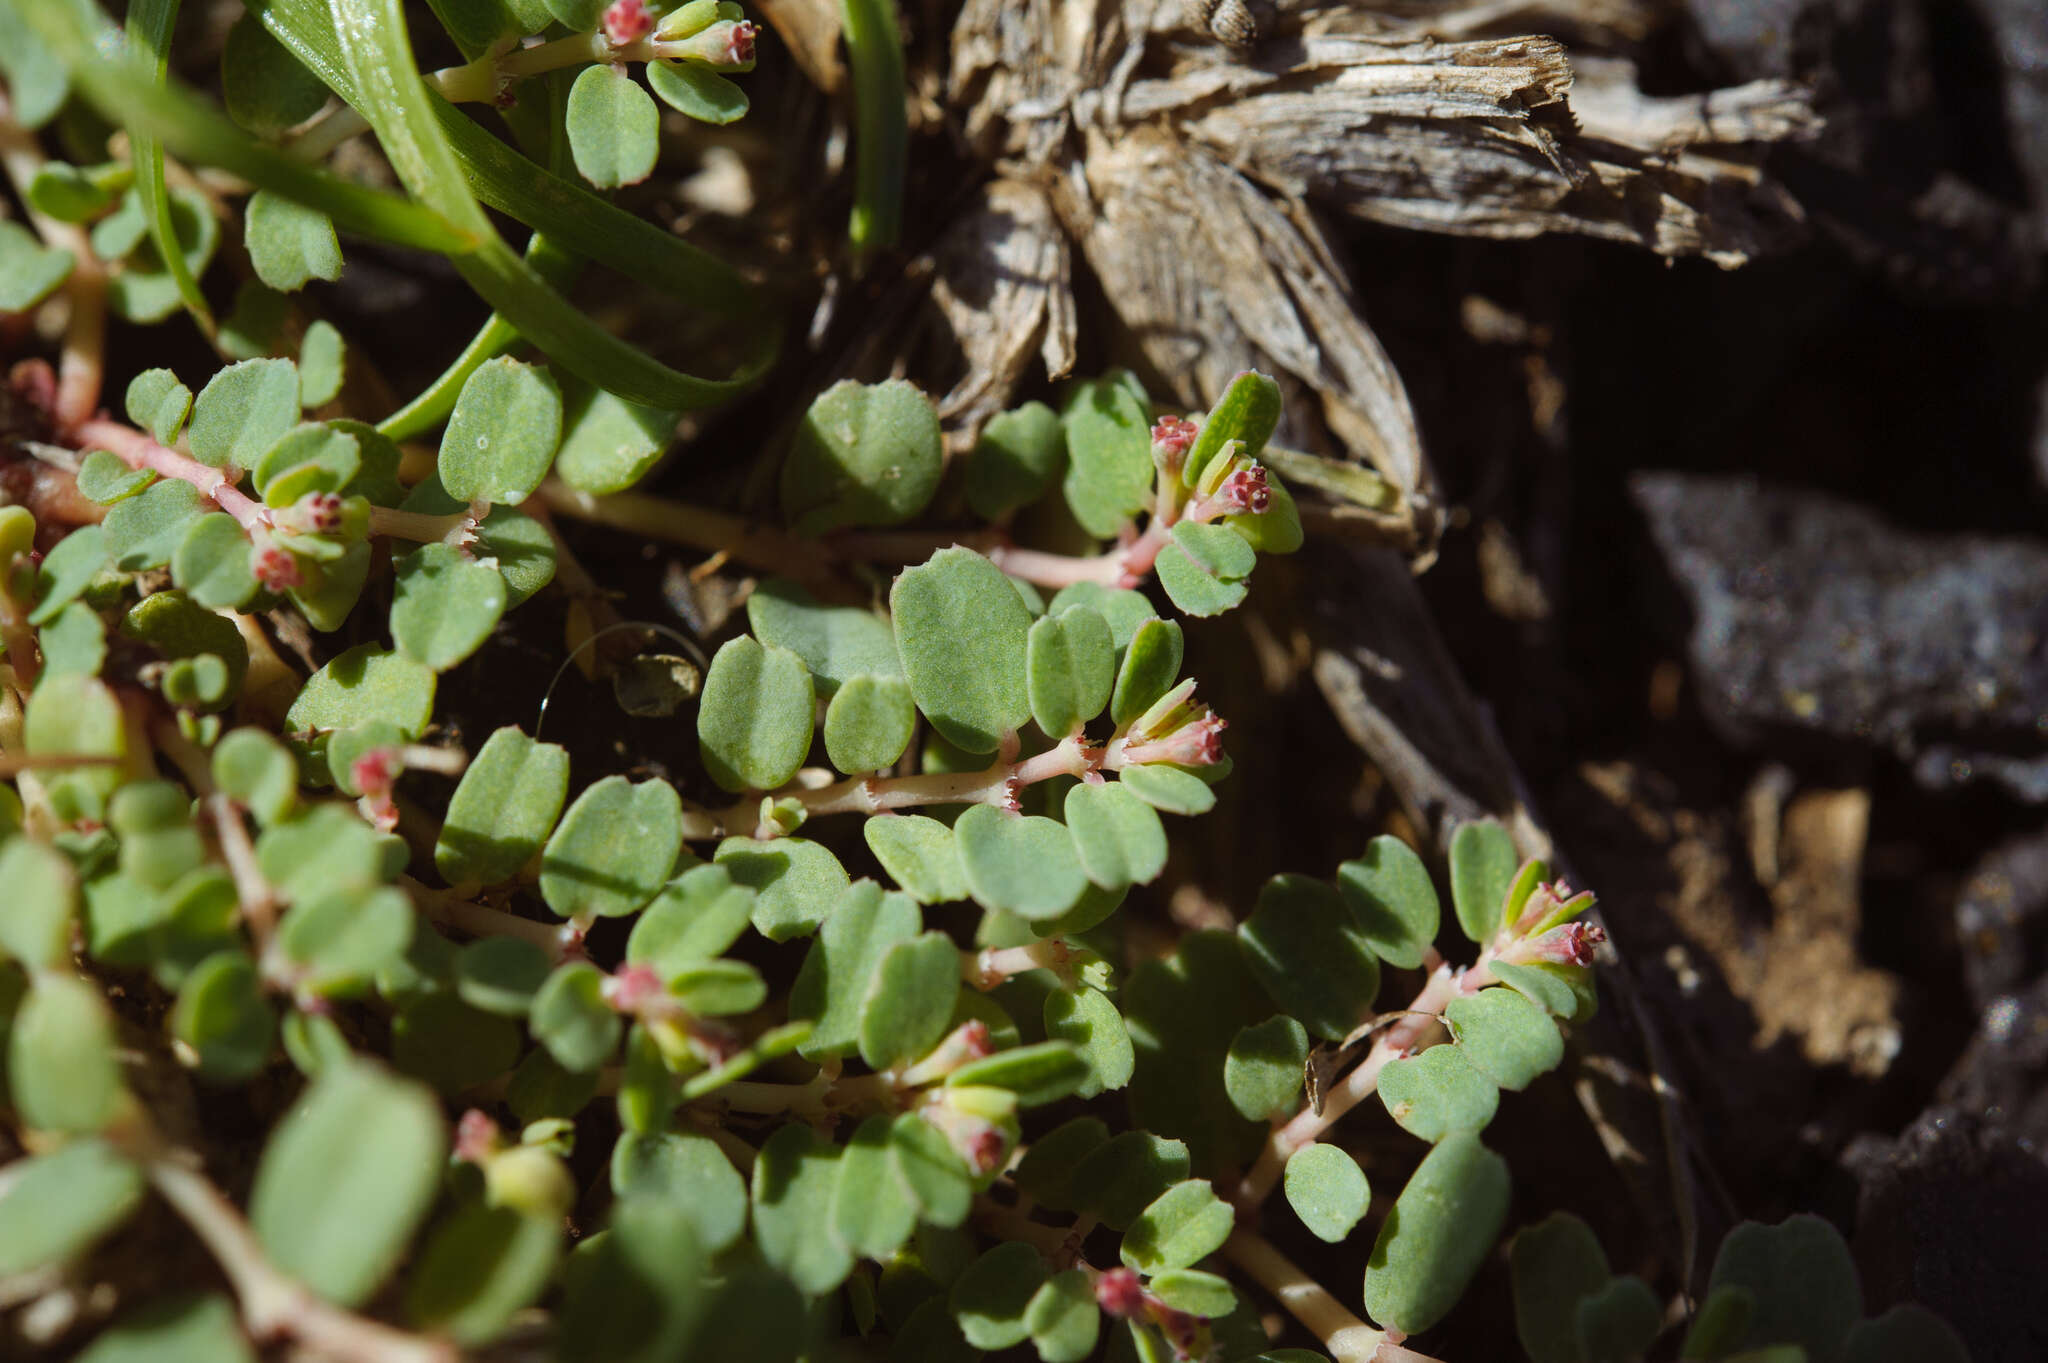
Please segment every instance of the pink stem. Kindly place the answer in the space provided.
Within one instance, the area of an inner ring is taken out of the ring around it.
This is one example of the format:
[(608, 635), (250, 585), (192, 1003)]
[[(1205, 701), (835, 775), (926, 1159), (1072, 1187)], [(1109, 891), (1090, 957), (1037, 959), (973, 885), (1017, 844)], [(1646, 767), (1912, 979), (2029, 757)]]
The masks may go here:
[(223, 511), (234, 517), (247, 533), (271, 526), (271, 511), (239, 490), (223, 470), (204, 464), (158, 443), (130, 426), (103, 417), (80, 422), (73, 430), (79, 448), (105, 448), (136, 470), (146, 469), (190, 484)]

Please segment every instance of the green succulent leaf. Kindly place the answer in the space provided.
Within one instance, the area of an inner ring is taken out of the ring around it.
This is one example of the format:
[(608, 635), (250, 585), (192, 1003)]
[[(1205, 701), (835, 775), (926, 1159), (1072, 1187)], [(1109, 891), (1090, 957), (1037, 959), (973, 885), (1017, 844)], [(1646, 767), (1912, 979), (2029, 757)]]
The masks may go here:
[(1256, 553), (1242, 536), (1228, 526), (1181, 521), (1173, 527), (1173, 540), (1160, 554), (1155, 567), (1162, 588), (1184, 614), (1207, 618), (1224, 612), (1242, 602), (1248, 592), (1244, 584), (1256, 562)]
[(83, 168), (61, 161), (50, 161), (37, 168), (27, 184), (24, 195), (29, 206), (46, 217), (68, 223), (83, 223), (105, 212), (112, 206), (120, 181), (117, 166)]
[(112, 552), (102, 525), (86, 525), (73, 530), (55, 545), (45, 557), (36, 574), (37, 604), (28, 617), (30, 624), (41, 626), (78, 598), (107, 565)]
[(439, 1093), (449, 1098), (507, 1075), (520, 1057), (521, 1029), (509, 1018), (471, 1006), (464, 998), (445, 992), (427, 992), (410, 999), (392, 1020), (391, 1059), (400, 1072), (429, 1084)]
[(442, 438), (437, 468), (446, 492), (460, 503), (519, 504), (537, 487), (548, 471), (560, 441), (562, 425), (562, 397), (548, 370), (500, 357), (481, 364), (465, 381)]
[(863, 830), (865, 841), (891, 879), (920, 904), (946, 903), (968, 898), (969, 891), (952, 829), (934, 818), (912, 814), (865, 820)]
[(1361, 937), (1380, 958), (1399, 969), (1418, 969), (1438, 930), (1441, 909), (1427, 869), (1413, 849), (1396, 837), (1375, 837), (1362, 857), (1342, 864), (1337, 871), (1337, 886), (1358, 924)]
[(6, 1178), (0, 1181), (0, 1277), (10, 1278), (73, 1260), (127, 1220), (142, 1200), (147, 1187), (141, 1168), (104, 1140), (91, 1136), (69, 1142), (52, 1153), (25, 1159), (6, 1168)]
[(108, 1126), (128, 1101), (115, 1059), (113, 1022), (96, 989), (71, 976), (47, 972), (37, 976), (7, 1030), (7, 1073), (14, 1109), (29, 1129), (50, 1132), (94, 1133)]
[(962, 813), (953, 828), (962, 867), (974, 898), (986, 907), (1013, 913), (1029, 922), (1055, 918), (1070, 910), (1088, 885), (1087, 874), (1066, 827), (1053, 819), (1009, 813), (992, 805), (974, 805)]
[(688, 966), (717, 958), (741, 936), (750, 921), (756, 897), (753, 891), (735, 882), (725, 866), (712, 864), (696, 866), (669, 883), (637, 918), (627, 944), (627, 961), (651, 966), (666, 981)]
[(1080, 524), (1097, 538), (1112, 538), (1131, 516), (1149, 505), (1155, 474), (1151, 451), (1149, 405), (1130, 376), (1121, 374), (1075, 385), (1061, 412), (1068, 458), (1063, 484), (1066, 500)]
[(820, 606), (803, 588), (784, 579), (770, 578), (758, 585), (747, 601), (749, 627), (764, 645), (786, 648), (798, 655), (812, 675), (818, 696), (829, 700), (844, 683), (860, 675), (902, 676), (902, 667), (890, 623), (871, 611), (855, 607)]
[(1543, 1010), (1513, 990), (1496, 987), (1451, 1002), (1444, 1014), (1470, 1067), (1503, 1088), (1519, 1091), (1562, 1061), (1563, 1043), (1556, 1024)]
[(1209, 782), (1183, 769), (1155, 764), (1125, 768), (1120, 774), (1120, 785), (1146, 803), (1161, 811), (1185, 816), (1206, 813), (1214, 806), (1216, 796)]
[(1035, 1291), (1024, 1312), (1024, 1325), (1042, 1363), (1079, 1363), (1094, 1353), (1101, 1325), (1101, 1314), (1088, 1272), (1075, 1267), (1054, 1275)]
[(713, 859), (727, 870), (735, 882), (756, 891), (752, 925), (771, 941), (779, 942), (814, 932), (843, 897), (851, 880), (829, 848), (802, 838), (784, 837), (765, 843), (741, 836), (722, 841)]
[(884, 1261), (907, 1241), (918, 1220), (918, 1203), (897, 1170), (891, 1154), (892, 1117), (877, 1114), (862, 1121), (840, 1156), (831, 1210), (830, 1233), (860, 1257)]
[(1834, 1363), (1862, 1313), (1862, 1296), (1855, 1265), (1839, 1232), (1821, 1217), (1801, 1213), (1772, 1227), (1745, 1221), (1722, 1240), (1709, 1281), (1709, 1293), (1731, 1283), (1753, 1293), (1754, 1306), (1741, 1348), (1790, 1343), (1802, 1347), (1811, 1363)]
[(1586, 1363), (1579, 1339), (1577, 1311), (1581, 1301), (1605, 1289), (1612, 1276), (1607, 1257), (1590, 1228), (1575, 1216), (1560, 1212), (1516, 1233), (1510, 1250), (1510, 1266), (1518, 1338), (1533, 1363)]
[(90, 500), (102, 505), (110, 505), (141, 491), (156, 480), (156, 475), (148, 469), (132, 469), (116, 455), (104, 450), (87, 451), (80, 465), (76, 481), (79, 492)]
[(512, 878), (539, 850), (563, 808), (569, 777), (569, 761), (566, 749), (530, 739), (514, 726), (495, 730), (467, 767), (451, 799), (434, 854), (436, 866), (451, 884), (495, 884)]
[(230, 29), (221, 54), (222, 99), (228, 116), (249, 132), (265, 137), (279, 135), (318, 113), (330, 96), (325, 85), (267, 32), (252, 13), (240, 16)]
[[(1011, 1174), (1020, 1190), (1051, 1211), (1081, 1211), (1074, 1189), (1077, 1172), (1085, 1159), (1109, 1141), (1109, 1129), (1099, 1116), (1080, 1116), (1072, 1119), (1033, 1141)], [(1182, 1159), (1177, 1172), (1167, 1171), (1155, 1180), (1154, 1194), (1186, 1173), (1185, 1147), (1180, 1147)], [(1132, 1215), (1143, 1208), (1141, 1202)]]
[(1239, 1299), (1227, 1280), (1216, 1275), (1190, 1269), (1176, 1269), (1153, 1276), (1148, 1288), (1171, 1308), (1209, 1319), (1225, 1317), (1238, 1308)]
[(614, 775), (587, 788), (569, 808), (543, 850), (539, 888), (548, 906), (562, 918), (623, 916), (637, 910), (650, 901), (669, 878), (682, 846), (682, 813), (679, 797), (669, 783), (656, 778), (636, 784)]
[(1840, 1354), (1840, 1363), (1968, 1363), (1969, 1351), (1958, 1333), (1934, 1313), (1917, 1304), (1909, 1303), (1893, 1307), (1879, 1316), (1859, 1322), (1849, 1333)]
[(179, 480), (160, 480), (136, 495), (113, 504), (103, 524), (107, 551), (114, 561), (114, 566), (129, 573), (166, 566), (183, 539), (204, 513), (204, 502), (190, 484)]
[(1469, 822), (1458, 827), (1450, 846), (1450, 872), (1453, 902), (1461, 929), (1472, 942), (1483, 944), (1490, 942), (1499, 929), (1505, 895), (1521, 864), (1509, 833), (1499, 824), (1490, 820)]
[(195, 458), (217, 467), (253, 468), (264, 454), (297, 424), (300, 415), (299, 383), (295, 364), (286, 359), (249, 359), (227, 366), (214, 375), (195, 400), (186, 439)]
[(257, 1170), (250, 1205), (250, 1223), (273, 1264), (320, 1295), (345, 1307), (368, 1300), (397, 1262), (432, 1202), (440, 1179), (447, 1142), (438, 1104), (425, 1089), (358, 1062), (324, 1067), (295, 1108), (275, 1127)]
[(1090, 1073), (1074, 1090), (1078, 1097), (1091, 1098), (1103, 1091), (1123, 1088), (1128, 1084), (1135, 1067), (1135, 1051), (1121, 1014), (1101, 990), (1083, 985), (1071, 990), (1056, 990), (1047, 995), (1043, 1008), (1043, 1021), (1048, 1039), (1069, 1043), (1087, 1064)]
[(1591, 1016), (1597, 1004), (1592, 967), (1549, 962), (1515, 965), (1496, 961), (1492, 967), (1497, 978), (1538, 1006), (1562, 1019), (1583, 1021)]
[(1121, 782), (1096, 785), (1078, 784), (1069, 789), (1063, 815), (1082, 866), (1090, 881), (1103, 889), (1119, 890), (1130, 884), (1149, 883), (1165, 869), (1168, 847), (1165, 829), (1153, 807), (1133, 795)]
[(525, 1017), (552, 969), (549, 954), (538, 944), (523, 938), (499, 935), (480, 938), (462, 947), (455, 957), (453, 977), (457, 995), (472, 1007), (487, 1013), (511, 1017)]
[(1512, 1182), (1505, 1163), (1469, 1132), (1454, 1132), (1435, 1145), (1409, 1180), (1379, 1231), (1364, 1278), (1364, 1306), (1374, 1322), (1413, 1335), (1431, 1327), (1454, 1306), (1493, 1246), (1506, 1212)]
[(130, 383), (124, 395), (124, 408), (131, 421), (150, 432), (160, 444), (170, 445), (175, 442), (192, 407), (193, 395), (169, 368), (156, 368), (140, 372)]
[(828, 758), (837, 769), (850, 775), (872, 772), (893, 766), (909, 745), (916, 724), (916, 710), (909, 684), (898, 676), (859, 675), (850, 679), (833, 695), (827, 707), (823, 733)]
[(0, 222), (0, 312), (15, 313), (28, 311), (46, 299), (66, 282), (75, 267), (75, 258), (69, 250), (43, 246), (34, 233), (17, 222)]
[(1132, 1121), (1147, 1130), (1186, 1141), (1200, 1170), (1248, 1160), (1264, 1138), (1265, 1127), (1242, 1118), (1230, 1101), (1223, 1079), (1227, 1051), (1241, 1028), (1269, 1017), (1274, 1009), (1246, 965), (1234, 937), (1218, 931), (1185, 934), (1172, 957), (1147, 961), (1134, 969), (1123, 987), (1120, 1000), (1137, 1056), (1132, 1085)]
[(943, 932), (929, 932), (893, 944), (878, 960), (859, 1013), (858, 1042), (861, 1057), (872, 1069), (883, 1070), (915, 1060), (930, 1051), (946, 1033), (960, 989), (960, 952)]
[(994, 521), (1027, 504), (1037, 501), (1061, 474), (1067, 457), (1065, 435), (1058, 415), (1043, 403), (1034, 401), (990, 419), (966, 463), (965, 489), (970, 507), (983, 519)]
[[(23, 739), (30, 755), (59, 755), (122, 758), (128, 749), (121, 704), (112, 689), (94, 678), (60, 678), (56, 684), (39, 685), (29, 698), (23, 721)], [(43, 780), (44, 791), (55, 808), (67, 819), (101, 819), (106, 801), (120, 782), (120, 771), (103, 765), (47, 774)]]
[(1453, 1131), (1479, 1132), (1490, 1121), (1498, 1105), (1499, 1085), (1473, 1067), (1464, 1046), (1443, 1045), (1433, 1047), (1412, 1058), (1391, 1060), (1381, 1072), (1378, 1091), (1390, 1117), (1417, 1138), (1434, 1143)]
[(616, 1052), (622, 1030), (620, 1018), (603, 998), (604, 974), (588, 962), (574, 961), (558, 966), (536, 994), (529, 1013), (529, 1026), (534, 1036), (564, 1069), (578, 1073), (594, 1071)]
[(554, 464), (556, 474), (570, 486), (595, 496), (625, 491), (646, 475), (667, 447), (676, 429), (677, 413), (633, 404), (574, 378), (562, 383), (565, 404), (563, 437)]
[[(1678, 1355), (1681, 1360), (1715, 1360), (1737, 1353), (1755, 1307), (1755, 1295), (1746, 1288), (1731, 1282), (1710, 1290), (1698, 1305)], [(1568, 1363), (1577, 1363), (1576, 1302), (1574, 1297), (1569, 1304), (1574, 1310), (1573, 1316), (1562, 1323), (1564, 1338), (1572, 1347)], [(1521, 1284), (1518, 1277), (1516, 1283), (1518, 1315), (1519, 1320)], [(1546, 1311), (1543, 1322), (1549, 1325), (1550, 1317)], [(1604, 1271), (1604, 1253), (1601, 1262)]]
[(659, 148), (659, 113), (653, 100), (632, 80), (625, 67), (600, 62), (585, 67), (570, 89), (565, 112), (565, 131), (577, 170), (592, 184), (605, 190), (638, 183), (653, 172)]
[(1577, 1302), (1575, 1325), (1583, 1363), (1631, 1363), (1642, 1356), (1663, 1327), (1663, 1303), (1642, 1279), (1630, 1276), (1617, 1278)]
[(1378, 988), (1378, 961), (1339, 895), (1328, 883), (1305, 876), (1286, 874), (1271, 878), (1261, 890), (1257, 909), (1238, 931), (1247, 964), (1276, 1005), (1302, 1021), (1311, 1033), (1325, 1040), (1341, 1041), (1370, 1013)]
[(170, 560), (173, 583), (200, 605), (209, 609), (238, 609), (254, 598), (259, 586), (251, 567), (251, 542), (234, 517), (216, 512), (202, 515), (187, 524)]
[(753, 1169), (751, 1195), (755, 1241), (763, 1259), (789, 1277), (803, 1292), (818, 1295), (837, 1287), (853, 1268), (853, 1254), (824, 1229), (832, 1223), (832, 1210), (838, 1184), (840, 1150), (818, 1137), (807, 1125), (791, 1124), (779, 1128), (762, 1147)]
[(506, 582), (494, 568), (444, 543), (423, 544), (397, 562), (395, 572), (395, 590), (389, 618), (392, 635), (402, 653), (437, 672), (446, 671), (470, 656), (492, 632), (506, 607)]
[(1075, 734), (1108, 705), (1116, 667), (1115, 646), (1108, 622), (1093, 609), (1080, 605), (1035, 621), (1028, 634), (1027, 681), (1033, 718), (1043, 732), (1057, 739)]
[(697, 1134), (667, 1132), (641, 1136), (623, 1135), (615, 1147), (609, 1171), (613, 1193), (623, 1199), (658, 1197), (672, 1201), (688, 1215), (701, 1245), (710, 1253), (721, 1253), (739, 1242), (746, 1229), (749, 1207), (747, 1186), (731, 1162), (712, 1139)]
[(256, 1356), (246, 1339), (233, 1301), (220, 1294), (192, 1295), (182, 1294), (156, 1299), (128, 1313), (96, 1337), (91, 1346), (78, 1356), (78, 1363), (254, 1363)]
[(963, 1161), (940, 1131), (921, 1115), (913, 1111), (896, 1117), (890, 1131), (890, 1154), (895, 1173), (909, 1190), (924, 1222), (943, 1227), (957, 1227), (965, 1221), (972, 1205), (973, 1182)]
[(547, 1220), (473, 1202), (463, 1207), (434, 1231), (406, 1287), (407, 1313), (415, 1324), (470, 1348), (485, 1345), (502, 1334), (514, 1315), (533, 1303), (547, 1287), (562, 1250), (559, 1229)]
[(1074, 1046), (1061, 1040), (1003, 1050), (960, 1067), (946, 1077), (947, 1088), (998, 1088), (1016, 1093), (1018, 1106), (1028, 1108), (1054, 1102), (1073, 1093), (1092, 1076), (1089, 1063)]
[(882, 961), (896, 945), (916, 937), (923, 921), (915, 903), (902, 893), (886, 893), (871, 880), (850, 884), (824, 921), (794, 983), (790, 997), (790, 1017), (813, 1022), (812, 1032), (798, 1050), (805, 1058), (815, 1060), (851, 1054), (859, 1047), (862, 1013)]
[(283, 956), (297, 967), (296, 987), (303, 993), (317, 995), (351, 994), (363, 991), (377, 972), (403, 955), (413, 935), (415, 915), (403, 891), (389, 888), (368, 892), (352, 889), (330, 890), (294, 903), (279, 924), (276, 943)]
[[(1240, 455), (1256, 459), (1277, 426), (1283, 407), (1279, 386), (1270, 376), (1248, 370), (1236, 376), (1205, 420), (1182, 468), (1183, 484), (1196, 487), (1217, 457)], [(1225, 449), (1233, 441), (1240, 443), (1236, 451)]]
[(332, 220), (320, 210), (261, 189), (248, 202), (243, 235), (257, 276), (267, 287), (282, 292), (294, 292), (314, 278), (330, 281), (340, 278), (343, 261)]
[(203, 1077), (222, 1082), (244, 1081), (262, 1070), (277, 1044), (277, 1018), (265, 996), (255, 961), (243, 950), (227, 949), (205, 958), (184, 980), (168, 1021), (170, 1034), (195, 1057), (194, 1069)]
[(298, 363), (301, 405), (308, 410), (321, 407), (335, 399), (340, 393), (345, 373), (345, 346), (340, 333), (331, 323), (322, 319), (311, 322), (301, 341)]
[(59, 968), (68, 962), (71, 951), (71, 932), (78, 901), (76, 877), (66, 857), (49, 846), (25, 836), (13, 836), (0, 843), (0, 885), (7, 886), (8, 910), (0, 916), (0, 949), (31, 970)]
[(1031, 715), (1026, 680), (1030, 614), (1007, 578), (986, 559), (968, 549), (954, 547), (936, 552), (925, 564), (907, 570), (897, 578), (890, 594), (896, 641), (917, 705), (945, 740), (970, 753), (994, 753), (1004, 735), (1018, 728)]
[(1365, 1214), (1371, 1200), (1367, 1178), (1352, 1156), (1334, 1145), (1318, 1142), (1300, 1148), (1288, 1159), (1283, 1180), (1284, 1191), (1290, 1205), (1310, 1232), (1328, 1243), (1342, 1243)]
[(308, 679), (286, 714), (286, 728), (295, 733), (334, 731), (380, 720), (393, 724), (410, 739), (423, 732), (431, 718), (435, 688), (435, 673), (424, 665), (373, 644), (363, 644), (339, 654)]
[(698, 714), (698, 742), (707, 772), (722, 788), (733, 791), (774, 789), (789, 781), (800, 767), (810, 745), (814, 716), (814, 699), (810, 676), (799, 656), (790, 650), (762, 645), (748, 636), (738, 636), (719, 648), (705, 679)]
[(921, 512), (936, 490), (944, 461), (938, 416), (929, 399), (913, 385), (898, 379), (872, 385), (841, 380), (812, 402), (780, 475), (783, 512), (799, 534), (815, 535), (846, 526), (896, 525)]
[(286, 508), (308, 493), (339, 491), (355, 477), (361, 463), (359, 443), (351, 433), (323, 423), (303, 423), (291, 429), (264, 452), (253, 469), (255, 485), (269, 507)]
[(951, 1288), (948, 1305), (968, 1343), (977, 1349), (996, 1350), (1015, 1346), (1031, 1336), (1026, 1315), (1035, 1296), (1047, 1280), (1047, 1269), (1038, 1251), (1025, 1241), (1010, 1241), (994, 1246), (968, 1267)]
[(1206, 1179), (1189, 1179), (1171, 1186), (1148, 1205), (1126, 1231), (1119, 1251), (1124, 1264), (1146, 1274), (1186, 1268), (1220, 1249), (1234, 1225), (1235, 1215), (1230, 1206), (1217, 1196)]
[(1225, 1062), (1224, 1083), (1232, 1105), (1249, 1120), (1268, 1121), (1290, 1112), (1299, 1099), (1309, 1047), (1308, 1034), (1298, 1021), (1282, 1014), (1240, 1030), (1232, 1043)]
[(1172, 689), (1179, 675), (1183, 657), (1183, 635), (1178, 623), (1155, 619), (1142, 620), (1133, 630), (1116, 680), (1111, 705), (1111, 717), (1119, 727), (1135, 721)]
[(69, 675), (90, 677), (99, 674), (106, 657), (106, 629), (98, 613), (82, 602), (74, 602), (62, 610), (36, 637), (46, 676)]
[(675, 110), (697, 121), (722, 127), (738, 120), (748, 112), (749, 100), (743, 88), (731, 80), (683, 61), (657, 61), (648, 63), (647, 70), (649, 85), (654, 94)]

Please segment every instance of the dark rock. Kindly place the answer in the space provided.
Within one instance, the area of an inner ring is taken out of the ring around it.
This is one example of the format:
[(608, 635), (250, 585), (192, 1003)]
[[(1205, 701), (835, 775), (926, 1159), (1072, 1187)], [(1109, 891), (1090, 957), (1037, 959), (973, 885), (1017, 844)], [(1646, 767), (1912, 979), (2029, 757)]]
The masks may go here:
[(2039, 1290), (2041, 1229), (2048, 1221), (2048, 1167), (2037, 1153), (1982, 1118), (1940, 1106), (1925, 1113), (1895, 1140), (1865, 1136), (1848, 1149), (1842, 1163), (1861, 1185), (1853, 1249), (1863, 1277), (1868, 1315), (1902, 1301), (1917, 1301), (1944, 1317), (1964, 1338), (1976, 1363), (2035, 1363), (2048, 1356), (2048, 1295)]
[(1986, 1005), (1977, 1034), (1940, 1088), (1939, 1099), (2012, 1136), (2023, 1148), (2037, 1154), (2048, 1149), (2048, 977), (2043, 977), (2022, 993), (1999, 995)]
[(2048, 548), (2030, 541), (1979, 536), (1936, 537), (1898, 530), (1864, 509), (1821, 495), (1764, 487), (1756, 479), (1639, 474), (1630, 485), (1664, 561), (1693, 610), (1689, 654), (1708, 715), (1740, 742), (1796, 731), (1883, 748), (1911, 763), (1917, 780), (1934, 789), (1990, 778), (2027, 801), (2048, 801)]
[(1996, 998), (2014, 993), (2039, 972), (2044, 938), (2048, 938), (2048, 830), (2002, 843), (1982, 858), (1972, 871), (1958, 896), (1955, 912), (1957, 934), (1972, 1001), (1981, 1011)]

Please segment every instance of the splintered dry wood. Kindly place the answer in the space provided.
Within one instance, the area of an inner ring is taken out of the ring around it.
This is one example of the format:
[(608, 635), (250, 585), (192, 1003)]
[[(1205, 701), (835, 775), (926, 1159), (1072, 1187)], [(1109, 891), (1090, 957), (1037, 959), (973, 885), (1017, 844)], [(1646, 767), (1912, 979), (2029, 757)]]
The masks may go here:
[[(991, 194), (1017, 201), (1039, 184), (1158, 380), (1190, 407), (1210, 402), (1239, 368), (1265, 366), (1291, 381), (1289, 439), (1311, 446), (1337, 444), (1399, 490), (1397, 504), (1352, 515), (1349, 529), (1425, 554), (1439, 522), (1430, 474), (1404, 390), (1316, 223), (1319, 210), (1415, 229), (1511, 239), (1564, 230), (1733, 265), (1788, 242), (1798, 230), (1797, 204), (1759, 168), (1761, 144), (1810, 135), (1817, 124), (1803, 90), (1778, 81), (1683, 97), (1644, 96), (1627, 61), (1600, 52), (1648, 34), (1660, 11), (1646, 0), (1419, 0), (1381, 5), (1197, 0), (968, 0), (954, 29), (947, 89), (967, 139), (1005, 178)], [(949, 306), (1022, 257), (1042, 258), (1041, 219), (1017, 217), (1028, 244), (1010, 245), (984, 212), (972, 232), (955, 231), (932, 262), (939, 301), (974, 361), (994, 360), (953, 409), (971, 431), (1013, 392), (1032, 341), (990, 342)], [(1000, 295), (1003, 320), (1034, 336), (1043, 319), (1071, 317), (1063, 269), (1019, 276)]]

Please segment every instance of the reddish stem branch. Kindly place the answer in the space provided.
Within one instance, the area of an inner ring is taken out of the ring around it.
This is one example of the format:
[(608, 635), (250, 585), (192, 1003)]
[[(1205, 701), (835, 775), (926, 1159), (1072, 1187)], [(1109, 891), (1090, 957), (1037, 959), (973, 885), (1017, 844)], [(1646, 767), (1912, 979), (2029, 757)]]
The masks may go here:
[(1321, 1110), (1308, 1104), (1290, 1120), (1273, 1130), (1255, 1163), (1235, 1192), (1232, 1199), (1242, 1215), (1256, 1210), (1278, 1182), (1291, 1155), (1315, 1141), (1354, 1107), (1376, 1092), (1378, 1079), (1385, 1066), (1414, 1046), (1454, 1000), (1495, 982), (1489, 966), (1490, 949), (1475, 968), (1454, 973), (1448, 965), (1439, 965), (1399, 1020), (1381, 1033), (1364, 1059), (1322, 1096)]
[(103, 417), (83, 421), (74, 428), (74, 437), (81, 448), (106, 448), (135, 470), (147, 470), (191, 484), (201, 495), (235, 518), (246, 533), (268, 528), (272, 522), (270, 510), (238, 489), (225, 471), (200, 462), (163, 445), (127, 425)]
[(260, 1343), (289, 1335), (313, 1355), (340, 1363), (458, 1363), (460, 1354), (452, 1343), (410, 1334), (331, 1305), (272, 1266), (244, 1217), (201, 1172), (174, 1156), (158, 1156), (146, 1164), (149, 1181), (207, 1247), (235, 1289), (245, 1326)]

